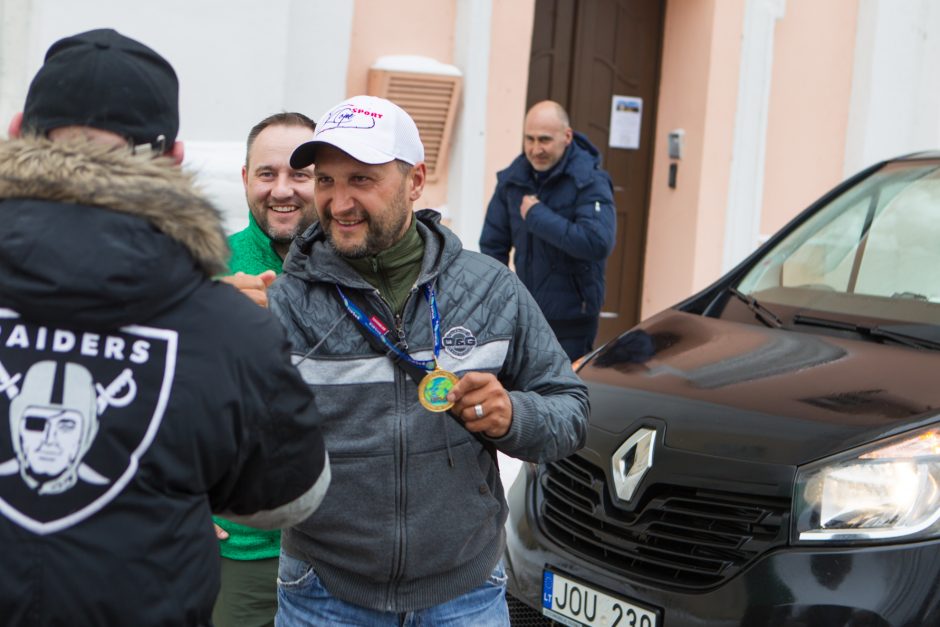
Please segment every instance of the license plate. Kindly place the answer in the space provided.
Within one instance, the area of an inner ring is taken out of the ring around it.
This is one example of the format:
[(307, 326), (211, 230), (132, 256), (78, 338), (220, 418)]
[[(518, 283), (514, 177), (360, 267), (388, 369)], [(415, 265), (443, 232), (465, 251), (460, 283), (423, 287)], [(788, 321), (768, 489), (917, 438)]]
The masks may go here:
[(613, 596), (549, 570), (544, 570), (543, 578), (542, 613), (556, 621), (571, 627), (659, 627), (659, 613), (623, 599)]

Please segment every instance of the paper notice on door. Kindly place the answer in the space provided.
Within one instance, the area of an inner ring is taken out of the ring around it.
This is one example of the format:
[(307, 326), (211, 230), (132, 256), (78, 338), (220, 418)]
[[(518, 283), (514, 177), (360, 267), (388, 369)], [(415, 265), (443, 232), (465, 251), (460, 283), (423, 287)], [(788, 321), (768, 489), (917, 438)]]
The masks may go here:
[(609, 146), (613, 148), (632, 149), (639, 149), (642, 111), (642, 98), (617, 95), (613, 95), (612, 100), (609, 141)]

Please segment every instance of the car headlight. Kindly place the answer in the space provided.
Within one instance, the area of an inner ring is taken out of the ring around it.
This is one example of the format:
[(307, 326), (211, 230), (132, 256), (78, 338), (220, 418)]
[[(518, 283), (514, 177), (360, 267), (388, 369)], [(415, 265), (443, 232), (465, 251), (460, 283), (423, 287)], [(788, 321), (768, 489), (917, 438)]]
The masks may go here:
[(917, 539), (940, 535), (940, 426), (931, 427), (891, 438), (874, 445), (800, 468), (797, 474), (794, 503), (794, 542), (877, 541), (896, 538)]

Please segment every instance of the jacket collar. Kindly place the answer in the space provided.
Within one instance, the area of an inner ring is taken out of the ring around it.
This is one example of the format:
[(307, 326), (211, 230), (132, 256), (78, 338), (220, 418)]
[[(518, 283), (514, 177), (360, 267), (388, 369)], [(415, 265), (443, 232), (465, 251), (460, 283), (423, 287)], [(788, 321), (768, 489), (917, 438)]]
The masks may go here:
[[(284, 272), (308, 281), (323, 281), (361, 289), (371, 289), (371, 285), (331, 248), (318, 221), (293, 243), (284, 264)], [(456, 235), (440, 223), (441, 213), (430, 209), (415, 211), (417, 231), (424, 243), (424, 252), (417, 284), (421, 285), (434, 280), (456, 257), (462, 249), (462, 244)]]
[(169, 159), (133, 155), (126, 151), (87, 142), (53, 142), (45, 138), (29, 137), (0, 142), (0, 199), (25, 198), (98, 207), (143, 218), (187, 249), (208, 277), (225, 272), (229, 253), (220, 213), (196, 188), (191, 177)]
[(271, 238), (261, 227), (257, 222), (250, 210), (248, 216), (248, 225), (247, 229), (250, 240), (259, 252), (267, 265), (278, 267), (278, 273), (283, 260), (280, 255), (274, 247), (274, 242)]
[[(548, 177), (542, 184), (565, 175), (573, 178), (577, 187), (582, 188), (593, 183), (593, 172), (595, 168), (600, 167), (600, 154), (587, 137), (579, 132), (574, 132), (572, 143), (566, 148), (565, 152)], [(497, 174), (498, 182), (516, 185), (527, 188), (532, 188), (535, 184), (534, 170), (523, 152), (508, 167)]]

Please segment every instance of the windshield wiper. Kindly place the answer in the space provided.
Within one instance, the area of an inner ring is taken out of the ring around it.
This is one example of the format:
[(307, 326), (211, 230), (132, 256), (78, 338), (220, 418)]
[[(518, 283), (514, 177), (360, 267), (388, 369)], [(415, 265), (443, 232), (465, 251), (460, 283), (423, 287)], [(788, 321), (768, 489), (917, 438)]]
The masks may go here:
[(940, 342), (909, 333), (905, 333), (877, 325), (867, 325), (851, 322), (796, 314), (793, 318), (793, 323), (854, 332), (873, 339), (882, 340), (886, 339), (912, 348), (940, 350)]
[(733, 286), (729, 286), (728, 291), (741, 301), (745, 303), (750, 310), (754, 313), (756, 317), (768, 327), (779, 328), (783, 326), (782, 320), (768, 308), (761, 304), (754, 298), (741, 292)]

